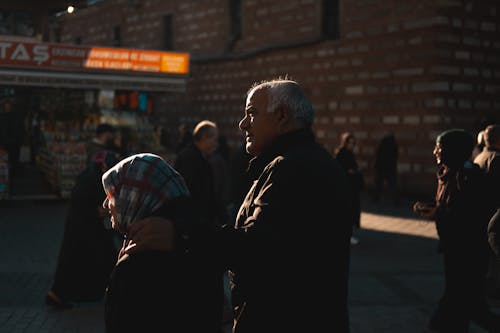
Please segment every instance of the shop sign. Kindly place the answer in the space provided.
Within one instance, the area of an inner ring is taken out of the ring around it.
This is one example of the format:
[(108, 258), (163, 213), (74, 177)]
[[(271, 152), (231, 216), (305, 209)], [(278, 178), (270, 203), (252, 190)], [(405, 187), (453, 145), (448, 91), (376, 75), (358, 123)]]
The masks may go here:
[(7, 40), (0, 37), (0, 67), (8, 67), (41, 68), (39, 69), (80, 71), (101, 70), (143, 72), (170, 74), (189, 74), (189, 53), (166, 52), (149, 50), (97, 47), (74, 45), (41, 43), (33, 42)]

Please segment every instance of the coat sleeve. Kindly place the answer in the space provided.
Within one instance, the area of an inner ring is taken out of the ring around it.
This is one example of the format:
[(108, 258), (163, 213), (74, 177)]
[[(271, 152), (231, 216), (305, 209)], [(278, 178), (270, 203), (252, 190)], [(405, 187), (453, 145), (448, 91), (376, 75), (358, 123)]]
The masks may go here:
[(489, 222), (488, 227), (488, 241), (490, 246), (492, 250), (499, 259), (500, 257), (500, 208), (498, 208), (496, 212), (493, 216)]

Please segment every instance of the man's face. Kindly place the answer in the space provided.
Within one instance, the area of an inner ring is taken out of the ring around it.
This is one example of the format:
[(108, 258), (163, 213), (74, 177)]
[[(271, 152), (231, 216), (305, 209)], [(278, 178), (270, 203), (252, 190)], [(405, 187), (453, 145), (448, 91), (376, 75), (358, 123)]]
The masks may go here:
[(253, 156), (257, 156), (260, 154), (273, 143), (279, 134), (279, 121), (277, 113), (272, 112), (268, 112), (267, 108), (268, 102), (268, 93), (266, 89), (260, 89), (249, 94), (247, 98), (244, 117), (239, 123), (239, 128), (245, 132), (246, 144), (246, 151)]

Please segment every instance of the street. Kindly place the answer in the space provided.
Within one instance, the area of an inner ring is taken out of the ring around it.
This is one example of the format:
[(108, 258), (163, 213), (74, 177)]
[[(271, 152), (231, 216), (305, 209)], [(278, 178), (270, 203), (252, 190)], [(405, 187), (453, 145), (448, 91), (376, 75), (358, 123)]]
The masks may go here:
[[(403, 203), (396, 207), (387, 204), (377, 205), (367, 202), (362, 204), (363, 210), (361, 222), (363, 228), (354, 232), (361, 242), (352, 247), (349, 300), (351, 328), (352, 333), (390, 332), (401, 333), (425, 333), (428, 319), (441, 293), (443, 285), (441, 258), (436, 252), (437, 240), (433, 223), (416, 219), (409, 210), (410, 202)], [(70, 310), (61, 312), (49, 310), (44, 303), (45, 294), (50, 287), (62, 233), (66, 205), (64, 201), (14, 201), (0, 204), (0, 333), (86, 332), (103, 333), (103, 307), (101, 303), (80, 304)], [(471, 333), (485, 332), (473, 325)], [(497, 300), (493, 310), (500, 313), (500, 305)]]

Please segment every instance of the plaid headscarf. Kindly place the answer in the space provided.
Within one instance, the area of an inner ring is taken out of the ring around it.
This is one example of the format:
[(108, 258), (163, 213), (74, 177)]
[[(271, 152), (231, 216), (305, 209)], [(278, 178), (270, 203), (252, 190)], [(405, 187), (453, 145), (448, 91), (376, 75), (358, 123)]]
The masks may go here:
[(117, 223), (126, 230), (130, 224), (150, 215), (167, 201), (175, 198), (188, 196), (189, 192), (182, 176), (160, 157), (156, 155), (148, 153), (144, 153), (131, 156), (122, 160), (102, 176), (102, 183), (105, 191), (108, 196), (114, 197), (115, 201), (115, 207), (117, 214)]

